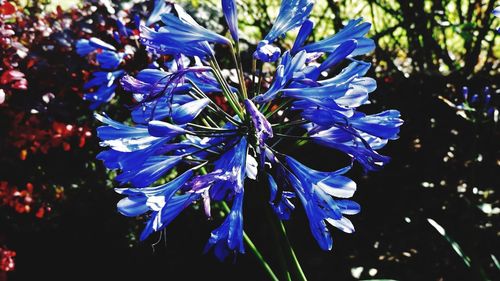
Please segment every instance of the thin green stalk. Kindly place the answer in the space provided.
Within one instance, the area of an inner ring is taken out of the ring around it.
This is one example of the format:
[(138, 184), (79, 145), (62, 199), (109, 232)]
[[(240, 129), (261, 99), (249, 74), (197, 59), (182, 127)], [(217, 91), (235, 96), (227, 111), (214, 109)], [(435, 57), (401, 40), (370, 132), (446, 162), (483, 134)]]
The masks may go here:
[(219, 114), (219, 115), (222, 114), (227, 120), (235, 125), (236, 125), (240, 124), (236, 120), (225, 111), (216, 103), (205, 94), (195, 83), (190, 80), (187, 81), (193, 86), (193, 91), (202, 97), (202, 98), (206, 98), (210, 99), (210, 103), (214, 105), (214, 107), (213, 107), (209, 105), (208, 107), (213, 111)]
[(220, 69), (216, 60), (214, 59), (213, 59), (209, 61), (215, 76), (215, 77), (221, 85), (222, 87), (223, 93), (232, 109), (233, 109), (240, 118), (242, 120), (244, 120), (244, 115), (243, 115), (241, 106), (238, 102), (238, 101), (233, 98), (233, 94), (229, 88), (226, 81), (224, 80), (220, 71)]
[(243, 99), (247, 99), (248, 97), (244, 76), (243, 69), (241, 61), (241, 57), (238, 43), (236, 43), (236, 48), (233, 47), (233, 45), (230, 45), (231, 49), (231, 51), (238, 75), (240, 84), (240, 89), (242, 93), (243, 97)]
[[(248, 235), (244, 232), (243, 233), (243, 237), (245, 242), (252, 252), (256, 257), (264, 268), (265, 270), (273, 281), (280, 281), (269, 265), (265, 260), (262, 255)], [(230, 209), (226, 202), (222, 201), (221, 205), (226, 213), (230, 213)]]
[[(269, 276), (272, 281), (280, 281), (270, 266), (266, 261), (261, 253), (257, 248), (251, 239), (246, 233), (247, 232), (243, 231), (243, 235), (244, 241), (250, 250), (254, 255), (263, 267), (266, 272)], [(227, 214), (229, 214), (230, 210), (230, 209), (226, 202), (222, 201), (221, 205), (223, 209), (223, 211)], [(201, 174), (204, 175), (208, 173), (205, 166), (201, 166), (200, 171)], [(206, 126), (210, 127), (209, 125)]]
[(307, 281), (307, 280), (293, 249), (288, 239), (285, 228), (281, 220), (274, 215), (271, 211), (269, 207), (266, 208), (268, 217), (274, 232), (278, 239), (280, 244), (282, 253), (286, 258), (287, 266), (292, 269), (291, 275), (294, 281)]
[[(255, 95), (256, 81), (255, 82), (256, 74), (256, 69), (257, 61), (256, 59), (252, 59), (251, 77), (252, 79), (251, 84), (251, 88), (249, 92), (250, 93), (252, 93), (252, 95)], [(253, 97), (249, 95), (249, 98), (251, 98)]]
[(266, 103), (261, 105), (260, 109), (259, 107), (260, 112), (264, 113), (268, 110), (272, 103), (271, 101), (270, 101)]
[(302, 281), (307, 281), (307, 279), (304, 273), (296, 255), (291, 245), (287, 236), (285, 227), (282, 221), (280, 219), (279, 222), (279, 227), (282, 234), (283, 239), (285, 243), (285, 247), (283, 248), (286, 248), (288, 252), (289, 261), (293, 266), (296, 272), (295, 271), (297, 280)]
[(296, 121), (285, 122), (287, 123), (282, 123), (272, 124), (272, 127), (273, 129), (278, 128), (282, 128), (292, 126), (294, 126), (306, 124), (311, 122), (307, 120), (294, 120)]
[(275, 253), (278, 258), (282, 273), (282, 277), (284, 280), (291, 281), (292, 277), (290, 273), (288, 264), (287, 259), (285, 256), (285, 250), (283, 249), (283, 245), (281, 239), (280, 231), (275, 222), (276, 217), (272, 212), (268, 206), (264, 206), (267, 220), (274, 234), (275, 239), (272, 243), (275, 249)]
[(268, 118), (275, 114), (276, 113), (283, 108), (290, 104), (293, 101), (290, 99), (286, 101), (279, 106), (274, 110), (273, 111), (266, 114), (265, 115), (266, 118)]

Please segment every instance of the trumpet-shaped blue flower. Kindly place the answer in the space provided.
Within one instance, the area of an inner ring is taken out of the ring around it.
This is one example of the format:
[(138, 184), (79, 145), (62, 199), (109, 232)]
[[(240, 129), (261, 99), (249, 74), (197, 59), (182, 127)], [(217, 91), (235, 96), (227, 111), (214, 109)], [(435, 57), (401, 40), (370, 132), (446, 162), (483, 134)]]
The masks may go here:
[(270, 203), (278, 217), (283, 220), (289, 220), (292, 212), (295, 208), (294, 204), (291, 201), (292, 198), (295, 198), (295, 193), (288, 191), (283, 191), (279, 195), (279, 189), (277, 184), (274, 178), (268, 173), (268, 182), (270, 189)]
[(104, 51), (98, 54), (97, 53), (96, 59), (103, 69), (109, 70), (113, 70), (117, 68), (123, 60), (126, 54), (122, 53), (118, 53), (111, 51)]
[(168, 3), (164, 0), (155, 0), (154, 2), (154, 6), (153, 10), (147, 20), (146, 23), (147, 26), (150, 26), (155, 23), (159, 21), (162, 14), (166, 13), (170, 13), (173, 5)]
[(235, 195), (231, 210), (224, 221), (221, 226), (212, 232), (205, 251), (209, 250), (212, 247), (214, 247), (214, 253), (220, 260), (224, 260), (228, 256), (230, 252), (239, 253), (244, 253), (245, 251), (243, 241), (243, 196), (244, 194), (242, 189), (240, 192)]
[(331, 196), (342, 197), (346, 198), (352, 196), (356, 186), (351, 180), (342, 176), (348, 169), (343, 169), (339, 171), (331, 173), (323, 173), (307, 168), (291, 157), (285, 157), (289, 168), (289, 179), (297, 194), (303, 204), (310, 222), (310, 227), (313, 235), (322, 249), (329, 250), (332, 248), (332, 240), (330, 232), (326, 226), (326, 222), (340, 229), (345, 232), (350, 233), (354, 231), (353, 224), (343, 215), (350, 215), (357, 214), (360, 210), (360, 206), (355, 202), (348, 200), (336, 200)]
[(239, 41), (238, 27), (237, 8), (236, 4), (236, 0), (222, 0), (222, 6), (225, 18), (229, 28), (232, 37), (235, 42)]
[(341, 44), (349, 40), (356, 40), (357, 44), (356, 49), (349, 56), (356, 56), (365, 54), (371, 52), (375, 48), (375, 44), (372, 39), (364, 37), (368, 32), (370, 30), (371, 24), (366, 22), (362, 22), (362, 18), (358, 19), (349, 21), (349, 23), (340, 31), (336, 34), (328, 38), (296, 49), (297, 51), (302, 50), (309, 52), (320, 52), (331, 53), (337, 49)]
[(280, 49), (272, 46), (271, 45), (276, 39), (282, 36), (287, 32), (302, 25), (309, 15), (312, 10), (314, 4), (314, 0), (283, 0), (280, 7), (279, 13), (271, 29), (262, 41), (260, 41), (254, 54), (254, 57), (266, 62), (275, 62), (279, 57), (281, 52)]

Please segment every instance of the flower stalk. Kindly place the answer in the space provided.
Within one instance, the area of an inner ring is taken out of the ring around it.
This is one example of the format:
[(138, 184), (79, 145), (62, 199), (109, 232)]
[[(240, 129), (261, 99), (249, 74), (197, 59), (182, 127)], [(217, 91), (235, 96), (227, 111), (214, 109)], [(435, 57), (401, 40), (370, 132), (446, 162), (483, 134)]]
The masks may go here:
[[(331, 250), (333, 243), (327, 224), (351, 234), (355, 229), (348, 217), (360, 211), (360, 205), (350, 199), (357, 188), (356, 183), (345, 175), (353, 165), (327, 172), (314, 170), (287, 155), (282, 140), (309, 141), (327, 148), (339, 150), (358, 162), (366, 171), (377, 170), (390, 159), (375, 152), (391, 140), (397, 139), (402, 120), (398, 111), (388, 110), (377, 114), (367, 115), (357, 109), (368, 102), (368, 95), (377, 88), (375, 80), (364, 76), (371, 65), (352, 58), (372, 51), (373, 41), (365, 37), (371, 25), (360, 20), (351, 20), (338, 34), (315, 43), (305, 44), (314, 26), (308, 19), (314, 0), (283, 0), (274, 25), (253, 53), (251, 91), (249, 96), (240, 51), (235, 0), (222, 0), (223, 8), (233, 41), (199, 25), (179, 5), (172, 5), (172, 11), (157, 15), (165, 25), (156, 30), (142, 25), (140, 42), (156, 55), (166, 55), (173, 60), (163, 68), (142, 70), (135, 77), (119, 72), (95, 79), (92, 83), (100, 83), (108, 79), (120, 79), (125, 89), (131, 92), (139, 105), (131, 110), (134, 126), (122, 124), (104, 115), (95, 115), (105, 125), (97, 129), (101, 145), (109, 148), (98, 155), (107, 168), (122, 170), (116, 179), (121, 185), (130, 183), (132, 187), (116, 189), (125, 196), (118, 204), (118, 211), (127, 216), (149, 214), (150, 218), (141, 235), (141, 240), (169, 225), (181, 211), (195, 202), (201, 202), (206, 216), (211, 217), (211, 206), (221, 206), (226, 215), (218, 227), (212, 231), (205, 250), (212, 250), (220, 260), (245, 251), (245, 244), (256, 257), (272, 280), (308, 280), (289, 241), (283, 221), (290, 220), (296, 204), (302, 204), (309, 220), (311, 232), (322, 250)], [(260, 201), (267, 213), (269, 225), (276, 237), (281, 273), (278, 277), (244, 230), (243, 209), (246, 182), (258, 179), (262, 188), (258, 192), (271, 198), (260, 197)], [(238, 91), (226, 79), (212, 49), (213, 44), (229, 46), (238, 77)], [(283, 50), (273, 44), (291, 30), (302, 26), (292, 50)], [(79, 45), (84, 50), (108, 50), (115, 47), (95, 40), (88, 40)], [(268, 74), (262, 71), (264, 63), (274, 64), (276, 72), (269, 87), (261, 84)], [(176, 178), (163, 185), (155, 185), (156, 181), (176, 167), (180, 173)], [(352, 61), (343, 71), (325, 79), (319, 74), (334, 70), (344, 60)], [(323, 61), (318, 53), (324, 54), (327, 58)]]

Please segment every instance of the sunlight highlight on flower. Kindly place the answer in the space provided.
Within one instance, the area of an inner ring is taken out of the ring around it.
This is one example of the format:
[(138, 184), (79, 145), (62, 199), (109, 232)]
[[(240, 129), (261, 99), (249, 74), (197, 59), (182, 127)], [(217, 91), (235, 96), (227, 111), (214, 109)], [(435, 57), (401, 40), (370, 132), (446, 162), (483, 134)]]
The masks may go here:
[[(245, 252), (243, 203), (245, 198), (245, 185), (256, 179), (263, 193), (270, 195), (268, 204), (280, 220), (289, 220), (296, 204), (301, 203), (308, 217), (312, 234), (322, 249), (331, 251), (333, 242), (328, 225), (349, 233), (354, 232), (354, 226), (347, 217), (360, 212), (360, 205), (350, 199), (358, 185), (345, 175), (356, 161), (366, 170), (377, 170), (389, 161), (389, 157), (381, 155), (376, 151), (397, 138), (402, 121), (398, 110), (389, 110), (376, 114), (365, 114), (357, 108), (368, 103), (369, 94), (377, 88), (375, 79), (363, 77), (371, 65), (354, 58), (374, 50), (374, 41), (365, 37), (371, 25), (359, 19), (351, 21), (337, 34), (318, 42), (304, 45), (315, 25), (307, 19), (315, 1), (304, 0), (290, 1), (284, 0), (272, 29), (257, 47), (254, 58), (265, 62), (277, 62), (273, 83), (267, 88), (249, 79), (250, 74), (241, 68), (238, 53), (232, 55), (239, 76), (237, 84), (226, 80), (214, 55), (214, 43), (233, 52), (239, 51), (230, 40), (199, 25), (177, 5), (159, 9), (166, 12), (158, 16), (162, 21), (157, 29), (141, 26), (140, 42), (156, 55), (166, 55), (167, 65), (142, 70), (136, 75), (112, 75), (111, 79), (120, 79), (123, 87), (134, 95), (136, 104), (132, 109), (133, 126), (122, 124), (98, 113), (95, 118), (106, 124), (97, 130), (102, 146), (109, 148), (98, 155), (108, 169), (122, 170), (115, 180), (132, 186), (117, 189), (118, 193), (127, 196), (118, 203), (119, 212), (127, 216), (148, 215), (149, 220), (141, 236), (142, 241), (154, 232), (164, 229), (183, 209), (192, 204), (200, 204), (209, 218), (213, 208), (220, 208), (220, 204), (231, 203), (226, 218), (211, 234), (206, 247), (222, 260), (231, 255)], [(306, 142), (339, 150), (352, 159), (352, 164), (332, 172), (315, 171), (287, 154), (293, 144)], [(283, 52), (271, 43), (291, 29), (302, 26), (293, 49)], [(221, 1), (234, 43), (238, 44), (235, 1)], [(102, 50), (101, 67), (115, 67), (120, 53)], [(174, 168), (179, 176), (165, 184), (154, 184)], [(90, 86), (110, 83), (107, 75), (97, 73)], [(85, 53), (96, 44), (82, 42), (81, 52)], [(337, 74), (332, 69), (343, 65), (347, 60), (350, 64)], [(224, 96), (222, 104), (217, 95)], [(107, 49), (101, 42), (100, 48)]]

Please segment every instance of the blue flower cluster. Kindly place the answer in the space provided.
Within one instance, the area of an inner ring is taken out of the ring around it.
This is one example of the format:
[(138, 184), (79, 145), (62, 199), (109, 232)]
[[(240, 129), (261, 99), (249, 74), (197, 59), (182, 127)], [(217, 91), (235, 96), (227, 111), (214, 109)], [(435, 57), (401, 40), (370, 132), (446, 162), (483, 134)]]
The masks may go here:
[[(231, 39), (208, 30), (198, 24), (179, 5), (171, 4), (169, 11), (157, 16), (162, 22), (155, 28), (141, 26), (140, 41), (151, 54), (173, 58), (167, 65), (142, 70), (134, 77), (125, 74), (120, 80), (124, 89), (132, 93), (138, 104), (132, 111), (133, 126), (117, 122), (102, 114), (95, 115), (105, 125), (97, 129), (101, 145), (110, 148), (97, 155), (108, 168), (121, 170), (116, 179), (121, 185), (130, 184), (131, 188), (118, 188), (117, 192), (126, 196), (118, 204), (118, 209), (124, 216), (137, 216), (147, 214), (149, 219), (140, 239), (145, 239), (152, 233), (164, 229), (183, 209), (192, 204), (201, 204), (208, 217), (215, 202), (229, 202), (231, 207), (224, 221), (212, 232), (207, 245), (222, 260), (229, 254), (244, 253), (243, 232), (243, 204), (246, 180), (257, 180), (270, 189), (269, 205), (281, 220), (289, 220), (297, 202), (301, 203), (309, 219), (311, 232), (321, 248), (329, 251), (333, 246), (328, 224), (349, 233), (355, 230), (347, 216), (360, 212), (360, 205), (350, 200), (356, 189), (356, 183), (345, 175), (352, 166), (331, 172), (317, 171), (304, 165), (296, 159), (277, 151), (281, 140), (305, 141), (342, 151), (369, 171), (378, 169), (389, 161), (388, 157), (376, 153), (391, 140), (397, 139), (402, 121), (398, 110), (389, 110), (368, 116), (357, 109), (368, 102), (368, 95), (376, 89), (375, 79), (364, 77), (371, 65), (354, 58), (374, 50), (374, 42), (365, 37), (371, 25), (359, 19), (350, 21), (339, 33), (315, 43), (306, 43), (315, 25), (308, 18), (313, 6), (313, 0), (283, 0), (277, 18), (270, 32), (258, 45), (253, 56), (256, 64), (276, 63), (276, 70), (272, 84), (266, 90), (255, 80), (256, 73), (244, 73), (239, 60), (238, 47), (237, 7), (234, 0), (222, 0), (222, 6), (229, 28)], [(224, 76), (214, 55), (213, 44), (219, 44), (232, 51), (240, 83), (231, 84)], [(292, 50), (283, 50), (272, 44), (289, 31), (299, 26), (300, 30)], [(107, 52), (116, 52), (104, 43), (90, 40), (80, 43), (81, 52), (98, 47)], [(164, 185), (155, 185), (156, 181), (174, 169), (179, 175)], [(103, 65), (116, 66), (120, 55), (108, 54), (103, 56)], [(336, 75), (324, 75), (347, 61), (348, 65)], [(90, 85), (109, 85), (104, 74)], [(224, 96), (224, 104), (214, 98), (219, 95)]]
[(489, 87), (485, 86), (480, 94), (476, 94), (470, 95), (469, 91), (469, 87), (464, 86), (462, 89), (462, 99), (458, 102), (454, 102), (442, 96), (438, 97), (449, 106), (455, 109), (457, 114), (463, 118), (473, 123), (483, 123), (487, 122), (491, 120), (497, 123), (499, 118), (498, 117), (499, 113), (497, 108), (492, 100), (491, 91)]
[[(137, 58), (135, 57), (139, 50), (140, 46), (137, 46), (138, 30), (141, 25), (141, 17), (137, 14), (133, 14), (131, 18), (125, 17), (114, 19), (115, 25), (110, 27), (104, 26), (107, 30), (104, 34), (97, 34), (87, 39), (81, 39), (76, 42), (76, 51), (79, 56), (87, 58), (92, 64), (97, 66), (96, 70), (92, 72), (92, 77), (84, 86), (85, 93), (83, 99), (90, 101), (90, 109), (94, 110), (100, 106), (112, 100), (114, 96), (120, 80), (126, 73), (125, 69), (128, 68), (129, 73), (131, 66), (127, 67), (127, 62), (133, 59), (142, 60), (146, 59), (154, 64), (154, 59), (150, 57), (146, 58), (141, 57)], [(154, 8), (146, 22), (148, 26), (156, 23), (159, 19), (160, 14), (170, 11), (171, 7), (166, 4), (164, 0), (157, 0), (155, 4)], [(111, 44), (97, 37), (108, 38), (115, 41)]]

